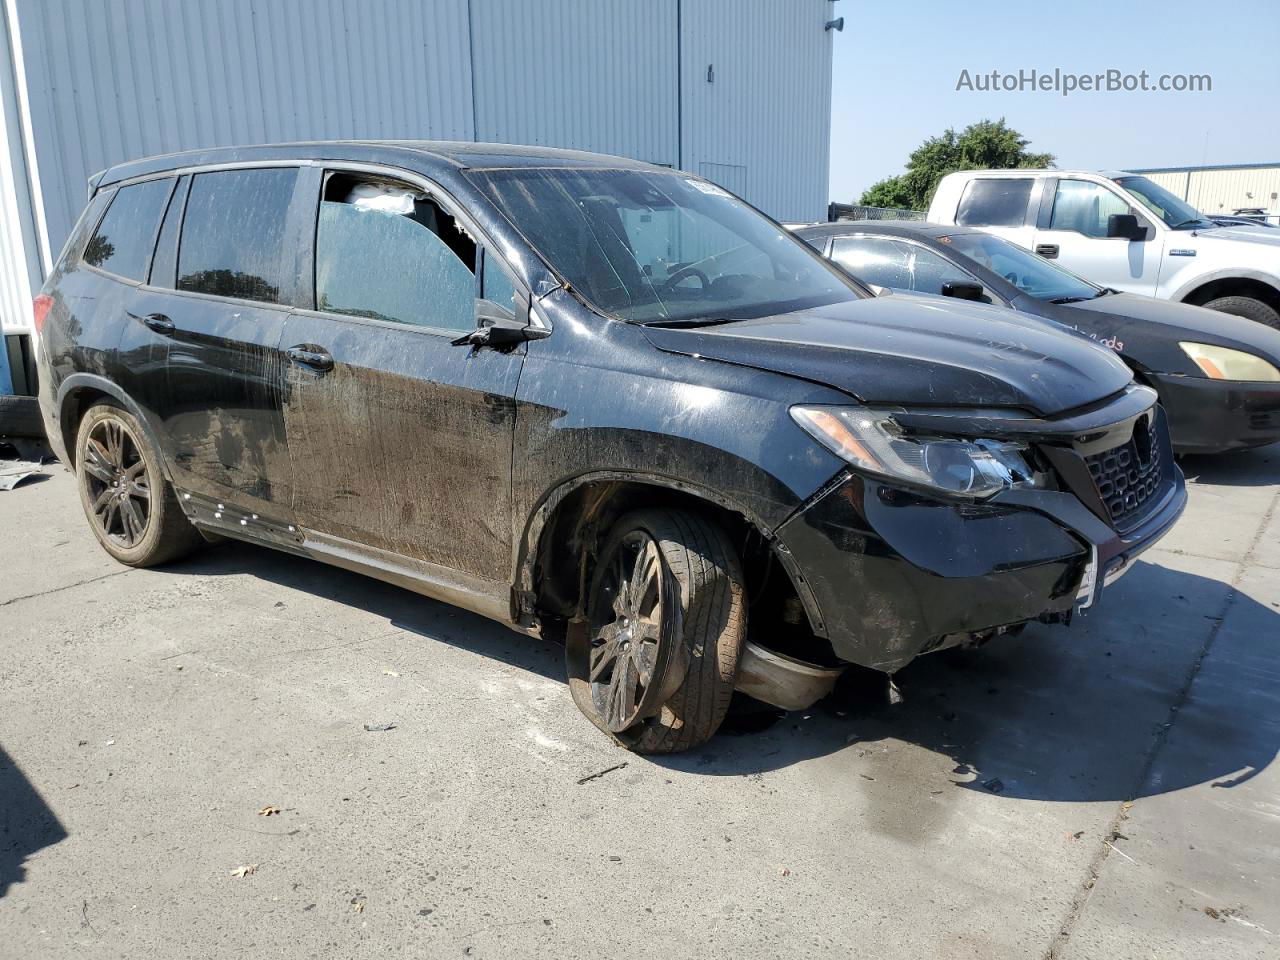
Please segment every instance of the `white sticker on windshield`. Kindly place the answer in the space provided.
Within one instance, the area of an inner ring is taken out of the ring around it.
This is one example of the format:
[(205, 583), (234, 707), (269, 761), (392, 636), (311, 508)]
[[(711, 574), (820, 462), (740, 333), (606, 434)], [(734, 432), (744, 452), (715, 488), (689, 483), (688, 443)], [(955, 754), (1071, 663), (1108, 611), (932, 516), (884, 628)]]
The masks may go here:
[(718, 186), (707, 181), (686, 178), (686, 183), (705, 194), (727, 197), (733, 196)]

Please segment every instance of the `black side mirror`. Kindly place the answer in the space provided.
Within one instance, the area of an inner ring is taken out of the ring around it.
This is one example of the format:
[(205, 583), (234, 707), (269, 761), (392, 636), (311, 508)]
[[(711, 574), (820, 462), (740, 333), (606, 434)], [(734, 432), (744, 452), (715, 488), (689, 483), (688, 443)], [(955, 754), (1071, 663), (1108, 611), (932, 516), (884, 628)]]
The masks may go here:
[(1147, 235), (1145, 226), (1140, 225), (1137, 216), (1133, 214), (1113, 214), (1108, 217), (1107, 238), (1121, 238), (1132, 241), (1145, 240)]
[(454, 346), (489, 347), (501, 350), (508, 349), (526, 341), (544, 338), (550, 334), (550, 329), (529, 323), (527, 317), (523, 319), (511, 315), (510, 311), (486, 300), (478, 300), (476, 310), (477, 328), (451, 341)]
[(960, 281), (949, 281), (942, 284), (941, 291), (942, 296), (971, 301), (982, 301), (985, 292), (982, 284)]

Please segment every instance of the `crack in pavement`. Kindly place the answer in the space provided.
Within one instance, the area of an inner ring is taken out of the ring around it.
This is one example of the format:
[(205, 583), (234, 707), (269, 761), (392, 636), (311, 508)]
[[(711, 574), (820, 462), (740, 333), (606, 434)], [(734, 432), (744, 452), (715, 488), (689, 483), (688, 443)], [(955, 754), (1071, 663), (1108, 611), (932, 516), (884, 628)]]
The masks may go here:
[(1142, 786), (1148, 779), (1158, 756), (1166, 743), (1182, 708), (1188, 700), (1195, 681), (1240, 593), (1239, 585), (1247, 570), (1254, 565), (1253, 558), (1280, 502), (1280, 491), (1273, 497), (1244, 556), (1236, 566), (1225, 601), (1169, 710), (1167, 717), (1154, 739), (1127, 799), (1122, 801), (1103, 834), (1104, 838), (1087, 869), (1087, 874), (1053, 940), (1044, 955), (1044, 960), (1061, 960), (1074, 930), (1083, 915), (1102, 870), (1113, 851), (1134, 862), (1110, 843), (1136, 803)]
[(134, 572), (134, 568), (126, 568), (83, 580), (75, 583), (54, 587), (34, 593), (11, 598), (0, 602), (0, 608), (26, 600), (47, 596), (51, 594), (98, 582), (106, 579)]

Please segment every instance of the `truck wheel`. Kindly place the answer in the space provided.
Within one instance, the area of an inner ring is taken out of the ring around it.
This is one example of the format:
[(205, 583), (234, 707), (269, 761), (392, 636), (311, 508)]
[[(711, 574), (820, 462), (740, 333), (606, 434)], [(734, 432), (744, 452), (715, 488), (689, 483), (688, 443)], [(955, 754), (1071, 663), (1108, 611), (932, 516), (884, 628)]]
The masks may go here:
[(657, 754), (684, 751), (710, 739), (723, 721), (733, 692), (740, 650), (746, 634), (746, 610), (741, 562), (723, 530), (695, 514), (677, 509), (650, 509), (627, 514), (616, 523), (607, 538), (591, 582), (585, 630), (576, 630), (566, 646), (571, 688), (576, 704), (596, 725), (636, 752)]
[(1244, 296), (1225, 296), (1204, 303), (1204, 307), (1237, 316), (1243, 317), (1276, 329), (1280, 329), (1280, 313), (1263, 301)]
[(91, 406), (80, 422), (76, 442), (76, 472), (82, 505), (91, 528), (104, 549), (115, 559), (131, 567), (149, 567), (185, 556), (203, 540), (183, 514), (179, 503), (160, 466), (159, 457), (137, 420), (125, 409), (107, 402)]

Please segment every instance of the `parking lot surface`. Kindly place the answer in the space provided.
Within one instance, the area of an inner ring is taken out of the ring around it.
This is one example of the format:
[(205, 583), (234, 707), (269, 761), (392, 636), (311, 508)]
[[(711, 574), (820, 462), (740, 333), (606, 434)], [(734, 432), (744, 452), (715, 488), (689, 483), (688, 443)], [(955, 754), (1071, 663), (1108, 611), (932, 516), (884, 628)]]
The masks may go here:
[(705, 748), (672, 758), (638, 758), (609, 743), (573, 707), (562, 679), (561, 651), (458, 610), (331, 567), (231, 543), (164, 570), (127, 570), (98, 549), (82, 517), (72, 477), (55, 465), (49, 478), (0, 496), (0, 957), (670, 957), (1227, 958), (1280, 956), (1280, 567), (1280, 447), (1185, 464), (1192, 500), (1181, 524), (1069, 628), (1039, 626), (966, 655), (925, 657), (897, 676), (904, 701), (891, 705), (874, 684), (850, 683), (805, 715), (739, 715)]

